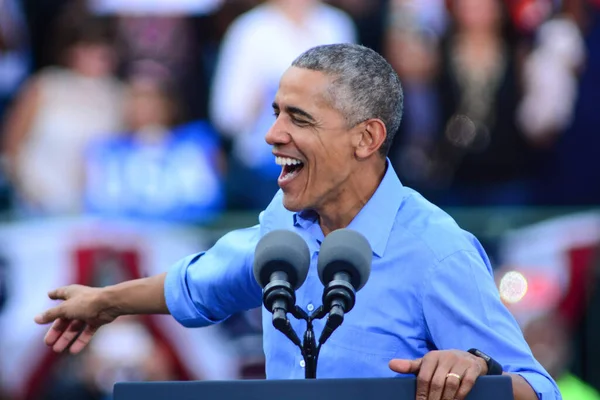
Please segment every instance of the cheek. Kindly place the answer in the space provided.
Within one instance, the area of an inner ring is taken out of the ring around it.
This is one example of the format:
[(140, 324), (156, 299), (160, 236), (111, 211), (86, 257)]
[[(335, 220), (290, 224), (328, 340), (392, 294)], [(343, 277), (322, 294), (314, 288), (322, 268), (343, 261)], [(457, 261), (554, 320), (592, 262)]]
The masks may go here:
[(330, 191), (341, 184), (346, 179), (348, 174), (347, 170), (349, 164), (347, 158), (341, 154), (337, 154), (329, 153), (328, 155), (316, 159), (312, 167), (307, 175), (307, 180), (306, 184), (313, 195), (322, 195)]
[(296, 143), (301, 152), (306, 156), (309, 161), (308, 165), (307, 184), (310, 188), (325, 191), (338, 184), (347, 177), (353, 155), (353, 147), (347, 134), (334, 132), (327, 132), (320, 134), (312, 134), (311, 140), (307, 140), (302, 143), (299, 139)]

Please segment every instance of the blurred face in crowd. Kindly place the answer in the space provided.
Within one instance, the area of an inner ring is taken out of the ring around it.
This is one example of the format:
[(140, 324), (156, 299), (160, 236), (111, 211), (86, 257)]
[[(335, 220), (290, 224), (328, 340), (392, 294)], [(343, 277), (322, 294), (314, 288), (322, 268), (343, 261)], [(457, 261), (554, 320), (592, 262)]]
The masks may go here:
[(453, 9), (457, 24), (462, 30), (471, 31), (484, 31), (497, 27), (500, 20), (501, 12), (499, 0), (452, 0)]
[(114, 50), (107, 44), (99, 43), (80, 43), (73, 46), (68, 52), (68, 65), (77, 72), (85, 76), (92, 77), (101, 77), (111, 75), (116, 67), (116, 58)]
[(390, 63), (401, 78), (413, 82), (419, 82), (428, 81), (434, 76), (437, 61), (435, 44), (429, 41), (422, 35), (416, 32), (404, 31), (399, 29), (389, 33), (386, 43), (386, 55)]
[(266, 135), (266, 141), (271, 145), (278, 164), (283, 166), (278, 182), (284, 194), (283, 204), (288, 210), (295, 211), (310, 209), (318, 211), (328, 204), (335, 203), (344, 192), (352, 189), (352, 185), (346, 185), (360, 164), (356, 151), (361, 138), (362, 124), (349, 128), (344, 115), (329, 103), (327, 95), (331, 79), (321, 72), (292, 67), (283, 76), (273, 104), (276, 120)]
[(126, 107), (126, 116), (128, 124), (132, 130), (138, 130), (147, 127), (168, 127), (171, 123), (173, 111), (173, 106), (167, 96), (164, 92), (159, 82), (150, 78), (135, 78), (131, 80), (128, 89), (128, 95)]

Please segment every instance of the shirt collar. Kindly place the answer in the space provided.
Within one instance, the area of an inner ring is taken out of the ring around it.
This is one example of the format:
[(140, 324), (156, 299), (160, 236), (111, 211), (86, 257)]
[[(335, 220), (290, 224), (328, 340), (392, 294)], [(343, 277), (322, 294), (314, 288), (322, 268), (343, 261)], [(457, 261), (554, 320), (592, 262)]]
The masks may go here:
[[(381, 258), (383, 256), (396, 216), (404, 197), (404, 192), (403, 187), (388, 158), (386, 162), (387, 167), (386, 172), (379, 186), (371, 198), (359, 212), (351, 222), (347, 228), (354, 230), (362, 234), (369, 242), (374, 254)], [(313, 226), (318, 223), (318, 215), (313, 210), (305, 210), (293, 214), (294, 225), (310, 231)], [(322, 232), (320, 237), (316, 237), (317, 241), (322, 242)]]

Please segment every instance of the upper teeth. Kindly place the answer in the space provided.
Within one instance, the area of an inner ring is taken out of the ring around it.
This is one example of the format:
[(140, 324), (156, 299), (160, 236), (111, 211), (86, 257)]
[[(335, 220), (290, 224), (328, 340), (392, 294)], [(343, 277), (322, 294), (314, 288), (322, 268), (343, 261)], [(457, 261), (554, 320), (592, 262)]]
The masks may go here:
[(276, 157), (276, 164), (279, 165), (283, 166), (284, 165), (295, 165), (303, 163), (299, 160), (286, 157)]

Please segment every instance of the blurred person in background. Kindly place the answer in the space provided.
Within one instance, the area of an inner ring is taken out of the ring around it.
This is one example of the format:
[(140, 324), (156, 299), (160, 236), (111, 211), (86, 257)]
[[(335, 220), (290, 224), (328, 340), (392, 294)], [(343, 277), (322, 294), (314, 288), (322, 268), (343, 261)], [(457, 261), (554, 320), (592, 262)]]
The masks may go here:
[[(173, 362), (160, 343), (155, 340), (144, 324), (134, 317), (124, 317), (98, 334), (96, 339), (85, 352), (78, 356), (65, 359), (59, 366), (60, 374), (51, 380), (51, 384), (42, 396), (42, 400), (106, 400), (111, 399), (115, 383), (131, 381), (170, 381), (178, 379)], [(72, 374), (64, 374), (64, 368), (68, 365), (72, 370)]]
[[(586, 183), (595, 179), (582, 178), (591, 170), (571, 161), (583, 159), (587, 161), (586, 157), (579, 157), (586, 148), (593, 148), (595, 134), (588, 131), (589, 127), (596, 125), (583, 122), (576, 112), (592, 102), (580, 96), (587, 91), (589, 85), (583, 84), (582, 77), (585, 72), (588, 55), (584, 36), (586, 27), (584, 14), (593, 15), (585, 6), (588, 0), (567, 0), (554, 2), (547, 0), (519, 0), (514, 4), (512, 14), (520, 30), (530, 38), (532, 48), (524, 59), (523, 70), (523, 89), (524, 95), (518, 106), (517, 117), (520, 126), (529, 139), (539, 147), (540, 153), (538, 160), (540, 174), (536, 190), (536, 204), (553, 205), (561, 198), (578, 197), (574, 192), (594, 192), (594, 188)], [(568, 167), (561, 165), (557, 156), (574, 152), (575, 157), (568, 162)], [(573, 143), (575, 148), (569, 149), (566, 143)], [(567, 185), (557, 177), (566, 177)], [(566, 170), (571, 172), (567, 177)]]
[[(598, 150), (600, 146), (600, 136), (597, 131), (600, 124), (600, 114), (598, 110), (600, 87), (600, 16), (600, 0), (562, 0), (563, 12), (560, 19), (549, 25), (544, 36), (540, 38), (547, 48), (554, 50), (558, 57), (564, 50), (568, 54), (578, 54), (580, 50), (576, 32), (573, 28), (573, 20), (578, 22), (584, 42), (584, 63), (580, 67), (575, 63), (577, 59), (564, 59), (560, 65), (565, 85), (571, 85), (574, 64), (578, 75), (577, 96), (574, 104), (565, 103), (566, 108), (572, 105), (573, 109), (562, 110), (558, 117), (565, 116), (565, 129), (551, 136), (553, 147), (548, 161), (545, 166), (543, 185), (539, 203), (546, 205), (558, 205), (579, 206), (586, 205), (597, 206), (600, 202), (600, 168), (598, 164)], [(558, 37), (559, 41), (553, 43), (552, 39)]]
[(207, 114), (208, 79), (204, 71), (206, 67), (202, 59), (204, 38), (197, 34), (194, 20), (178, 2), (153, 2), (144, 7), (144, 1), (132, 5), (122, 4), (119, 8), (116, 4), (124, 2), (114, 2), (119, 40), (119, 47), (122, 63), (128, 69), (132, 65), (144, 60), (150, 60), (169, 71), (174, 88), (183, 100), (179, 107), (184, 109), (186, 115), (196, 119), (201, 118), (206, 120)]
[(517, 112), (518, 121), (524, 132), (531, 140), (546, 146), (555, 144), (557, 136), (570, 126), (578, 94), (579, 74), (585, 60), (585, 46), (581, 32), (574, 18), (567, 14), (559, 14), (541, 23), (535, 35), (534, 45), (532, 50), (525, 59), (523, 67), (524, 95), (520, 102)]
[(564, 400), (600, 400), (600, 394), (591, 386), (570, 372), (570, 367), (573, 355), (572, 340), (572, 335), (567, 323), (555, 313), (551, 312), (528, 321), (523, 327), (524, 336), (530, 347), (534, 356), (556, 381)]
[(498, 0), (449, 0), (448, 5), (451, 17), (448, 34), (440, 44), (440, 66), (436, 84), (440, 99), (440, 127), (431, 156), (429, 179), (439, 193), (435, 200), (442, 206), (457, 205), (466, 206), (531, 204), (532, 195), (530, 180), (534, 175), (534, 147), (521, 130), (517, 121), (517, 105), (522, 97), (519, 58), (520, 42), (515, 38), (504, 1)]
[[(3, 119), (4, 113), (30, 72), (31, 64), (31, 55), (27, 28), (20, 2), (13, 0), (0, 1), (0, 124)], [(8, 209), (10, 205), (10, 186), (5, 171), (4, 161), (0, 153), (0, 213)], [(0, 129), (0, 140), (3, 134)]]
[(445, 5), (442, 0), (431, 0), (424, 2), (413, 0), (395, 0), (390, 2), (385, 35), (384, 54), (398, 74), (403, 84), (403, 89), (406, 94), (403, 122), (390, 152), (390, 158), (402, 179), (407, 185), (420, 188), (423, 194), (427, 195), (430, 162), (427, 154), (431, 151), (441, 125), (439, 119), (434, 116), (438, 113), (438, 94), (435, 86), (439, 65), (439, 41), (444, 32), (445, 20)]
[[(368, 1), (360, 0), (325, 0), (328, 4), (341, 9), (348, 13), (352, 18), (356, 26), (357, 34), (357, 42), (376, 51), (381, 54), (383, 50), (384, 37), (386, 28), (385, 24), (388, 14), (388, 6), (391, 0), (372, 0)], [(425, 0), (421, 0), (421, 2), (428, 2)]]
[(282, 74), (298, 54), (316, 45), (339, 43), (353, 43), (356, 39), (355, 27), (350, 17), (340, 10), (316, 0), (269, 0), (237, 18), (229, 28), (223, 40), (215, 73), (210, 102), (210, 116), (218, 131), (233, 142), (232, 156), (229, 163), (228, 196), (232, 208), (263, 209), (278, 189), (277, 182), (281, 167), (274, 163), (270, 147), (262, 139), (273, 123), (272, 101)]
[(0, 120), (6, 107), (12, 99), (27, 76), (30, 70), (31, 58), (28, 33), (26, 24), (20, 2), (15, 0), (5, 0), (0, 3)]
[(79, 213), (82, 205), (84, 150), (91, 140), (121, 131), (122, 123), (121, 106), (123, 93), (121, 84), (113, 75), (117, 61), (114, 49), (111, 28), (106, 20), (81, 15), (78, 8), (66, 8), (64, 14), (58, 19), (54, 38), (57, 47), (58, 65), (45, 68), (32, 77), (18, 98), (7, 118), (3, 141), (9, 176), (16, 193), (16, 205), (23, 215), (56, 215)]
[(112, 217), (136, 218), (176, 222), (205, 222), (217, 216), (225, 207), (223, 186), (224, 160), (219, 137), (209, 124), (203, 121), (181, 124), (182, 114), (178, 95), (169, 72), (152, 61), (138, 62), (128, 81), (124, 108), (127, 131), (112, 138), (95, 141), (90, 146), (86, 155), (86, 210), (92, 213)]

